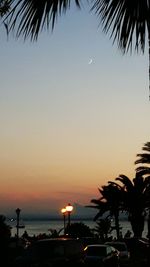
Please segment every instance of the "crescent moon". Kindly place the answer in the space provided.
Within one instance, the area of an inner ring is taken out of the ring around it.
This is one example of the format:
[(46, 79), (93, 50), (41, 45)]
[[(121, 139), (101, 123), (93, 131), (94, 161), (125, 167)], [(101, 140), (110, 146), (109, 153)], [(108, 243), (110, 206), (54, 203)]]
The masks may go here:
[(88, 63), (89, 65), (92, 64), (93, 60), (91, 58)]

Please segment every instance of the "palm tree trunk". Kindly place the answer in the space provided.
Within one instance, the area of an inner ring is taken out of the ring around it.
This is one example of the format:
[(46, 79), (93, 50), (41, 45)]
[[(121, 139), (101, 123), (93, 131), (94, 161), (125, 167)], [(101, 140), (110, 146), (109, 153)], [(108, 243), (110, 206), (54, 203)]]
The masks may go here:
[(115, 218), (115, 225), (117, 238), (118, 240), (120, 235), (119, 220), (119, 213), (120, 212), (116, 211), (114, 216)]
[(144, 221), (144, 216), (135, 214), (131, 214), (133, 215), (129, 217), (129, 220), (131, 224), (132, 230), (134, 234), (135, 239), (136, 238), (140, 238), (142, 237), (142, 233), (144, 229), (144, 223), (145, 219)]

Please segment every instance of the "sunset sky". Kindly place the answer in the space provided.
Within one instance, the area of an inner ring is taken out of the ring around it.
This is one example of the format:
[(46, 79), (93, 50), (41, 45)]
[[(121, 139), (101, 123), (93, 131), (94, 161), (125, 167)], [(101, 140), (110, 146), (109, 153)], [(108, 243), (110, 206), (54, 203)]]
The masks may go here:
[(150, 113), (150, 107), (148, 87), (148, 51), (145, 55), (129, 54), (124, 56), (102, 31), (97, 17), (85, 9), (81, 11), (73, 9), (58, 20), (53, 33), (42, 32), (37, 42), (31, 43), (28, 39), (25, 43), (22, 39), (16, 40), (11, 34), (8, 39), (2, 25), (0, 31), (0, 57), (1, 61), (0, 84), (0, 213), (6, 214), (12, 212), (19, 206), (24, 213), (30, 212), (39, 213), (49, 213), (53, 210), (59, 210), (69, 202), (84, 205), (89, 205), (91, 198), (99, 198), (98, 188), (122, 173), (132, 178), (135, 173), (134, 162), (144, 143), (149, 141), (150, 127), (149, 119)]

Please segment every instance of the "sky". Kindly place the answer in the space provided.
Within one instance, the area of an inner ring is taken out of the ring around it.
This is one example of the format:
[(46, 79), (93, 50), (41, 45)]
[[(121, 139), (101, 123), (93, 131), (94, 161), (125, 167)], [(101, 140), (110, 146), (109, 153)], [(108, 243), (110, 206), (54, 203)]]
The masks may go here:
[(0, 81), (0, 213), (6, 214), (13, 213), (17, 207), (21, 208), (22, 213), (51, 214), (54, 210), (60, 213), (60, 209), (68, 203), (78, 203), (82, 205), (89, 205), (92, 198), (100, 198), (98, 188), (106, 184), (109, 180), (113, 181), (120, 174), (124, 174), (132, 179), (135, 174), (135, 166), (136, 154), (141, 152), (142, 146), (149, 140), (150, 128), (149, 119), (150, 107), (148, 87), (148, 50), (144, 55), (135, 53), (122, 56), (116, 45), (112, 45), (112, 40), (103, 33), (97, 17), (84, 8), (80, 11), (73, 7), (67, 14), (58, 19), (53, 32), (49, 31), (41, 33), (37, 42), (25, 41), (21, 37), (17, 40), (12, 34), (7, 38), (4, 28), (0, 27), (0, 58), (1, 62)]

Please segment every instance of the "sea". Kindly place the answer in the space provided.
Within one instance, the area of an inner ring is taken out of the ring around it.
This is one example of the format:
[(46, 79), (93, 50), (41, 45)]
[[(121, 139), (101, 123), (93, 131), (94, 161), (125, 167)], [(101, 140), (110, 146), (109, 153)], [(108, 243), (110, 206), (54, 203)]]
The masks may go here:
[[(51, 234), (51, 230), (55, 230), (60, 231), (60, 234), (63, 234), (63, 227), (64, 223), (63, 220), (47, 219), (45, 220), (31, 219), (29, 220), (24, 220), (22, 226), (22, 228), (19, 228), (19, 236), (21, 237), (25, 231), (27, 232), (29, 236), (36, 236), (42, 234), (47, 234), (47, 235)], [(120, 230), (123, 237), (124, 237), (125, 233), (129, 230), (131, 231), (131, 236), (133, 236), (133, 235), (130, 223), (126, 220), (121, 220), (120, 223), (121, 230)], [(91, 231), (92, 230), (97, 226), (96, 222), (91, 219), (79, 219), (77, 220), (72, 220), (71, 223), (80, 222), (84, 223), (85, 224), (90, 227)], [(14, 221), (9, 221), (8, 225), (9, 224), (11, 228), (11, 236), (15, 236), (17, 231), (16, 226), (16, 222)], [(147, 222), (145, 222), (145, 225), (142, 237), (145, 238), (146, 238), (147, 234)], [(111, 233), (111, 236), (116, 237), (116, 232), (114, 229)]]

